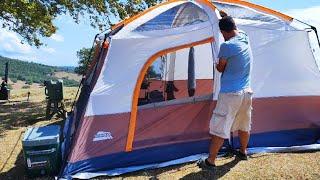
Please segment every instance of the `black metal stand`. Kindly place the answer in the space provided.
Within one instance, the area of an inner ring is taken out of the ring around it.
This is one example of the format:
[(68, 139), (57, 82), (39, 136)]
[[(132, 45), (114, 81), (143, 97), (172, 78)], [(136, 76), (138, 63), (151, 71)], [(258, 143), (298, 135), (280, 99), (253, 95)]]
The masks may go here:
[(61, 101), (56, 101), (48, 99), (47, 100), (46, 116), (46, 120), (47, 118), (48, 120), (52, 118), (56, 113), (57, 115), (57, 116), (61, 118), (66, 119), (66, 111), (64, 107), (64, 103)]

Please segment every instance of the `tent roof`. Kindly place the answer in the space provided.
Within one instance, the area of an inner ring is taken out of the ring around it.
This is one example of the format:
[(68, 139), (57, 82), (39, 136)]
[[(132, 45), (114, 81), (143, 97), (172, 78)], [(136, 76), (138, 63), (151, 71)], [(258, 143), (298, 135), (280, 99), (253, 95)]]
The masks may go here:
[[(247, 7), (255, 10), (262, 13), (272, 15), (281, 19), (288, 22), (292, 22), (294, 18), (291, 17), (285, 14), (279, 12), (260, 5), (254, 4), (246, 1), (240, 0), (218, 0), (210, 2), (211, 1), (205, 0), (196, 0), (196, 2), (202, 3), (207, 5), (208, 6), (213, 9), (216, 9), (216, 7), (213, 3), (215, 2), (227, 4), (233, 4), (239, 6)], [(165, 2), (149, 8), (142, 12), (136, 15), (126, 19), (111, 27), (112, 31), (113, 30), (123, 25), (125, 26), (140, 17), (157, 8), (171, 3), (178, 2), (188, 2), (185, 0), (170, 0)]]

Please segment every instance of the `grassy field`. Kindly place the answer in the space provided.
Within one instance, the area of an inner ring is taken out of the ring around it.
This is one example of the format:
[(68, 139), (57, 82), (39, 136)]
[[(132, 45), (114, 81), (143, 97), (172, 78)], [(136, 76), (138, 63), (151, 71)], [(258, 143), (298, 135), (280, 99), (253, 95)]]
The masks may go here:
[[(255, 154), (247, 161), (238, 161), (233, 158), (220, 158), (217, 162), (218, 167), (215, 173), (202, 171), (197, 167), (195, 163), (191, 163), (165, 168), (138, 172), (112, 178), (115, 179), (176, 179), (183, 179), (187, 180), (196, 179), (320, 179), (320, 152), (309, 152), (307, 153), (285, 153), (263, 154)], [(23, 158), (21, 140), (25, 131), (28, 126), (38, 126), (52, 124), (61, 123), (61, 119), (45, 120), (45, 97), (43, 88), (25, 89), (13, 90), (11, 94), (11, 102), (0, 103), (0, 179), (28, 179), (25, 175)], [(65, 102), (67, 106), (67, 110), (70, 110), (70, 106), (74, 97), (76, 92), (76, 88), (65, 88)], [(27, 102), (27, 95), (30, 91), (30, 98)], [(53, 177), (45, 177), (41, 179), (53, 179)], [(108, 179), (108, 177), (102, 177), (101, 179)]]
[[(23, 136), (23, 134), (28, 126), (40, 126), (57, 123), (61, 123), (61, 119), (54, 118), (51, 120), (45, 120), (45, 111), (46, 105), (44, 92), (44, 88), (31, 88), (29, 89), (15, 89), (11, 91), (11, 98), (10, 102), (1, 103), (0, 106), (0, 173), (0, 179), (28, 179), (25, 175), (21, 141)], [(66, 107), (69, 112), (72, 100), (76, 93), (76, 88), (72, 88), (66, 87), (64, 90)], [(27, 101), (28, 91), (30, 94), (29, 101)]]
[(72, 80), (76, 80), (74, 81), (80, 82), (81, 78), (81, 76), (77, 74), (68, 72), (64, 72), (60, 71), (62, 72), (56, 72), (55, 71), (54, 76), (60, 79), (66, 78)]

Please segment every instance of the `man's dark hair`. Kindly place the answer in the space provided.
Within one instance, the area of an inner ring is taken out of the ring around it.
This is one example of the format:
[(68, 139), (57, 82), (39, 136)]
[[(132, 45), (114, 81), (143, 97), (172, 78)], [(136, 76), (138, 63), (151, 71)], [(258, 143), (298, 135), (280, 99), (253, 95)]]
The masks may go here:
[(220, 30), (224, 31), (229, 32), (233, 30), (236, 30), (237, 28), (235, 23), (232, 17), (228, 16), (224, 16), (221, 20), (220, 18), (219, 25)]

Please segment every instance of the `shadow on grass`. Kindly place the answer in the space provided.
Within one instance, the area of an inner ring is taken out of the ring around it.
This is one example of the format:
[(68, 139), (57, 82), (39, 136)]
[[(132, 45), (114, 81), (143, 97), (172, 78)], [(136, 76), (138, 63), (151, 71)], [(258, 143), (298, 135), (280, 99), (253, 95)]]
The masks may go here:
[(261, 153), (253, 154), (249, 155), (249, 159), (255, 159), (264, 157), (275, 156), (282, 156), (284, 154), (305, 154), (316, 153), (320, 151), (316, 149), (314, 150), (308, 150), (292, 151), (293, 152), (287, 151), (281, 152), (265, 153)]
[[(2, 138), (8, 130), (15, 130), (23, 128), (30, 126), (34, 126), (37, 123), (37, 126), (59, 124), (63, 123), (63, 121), (57, 121), (57, 119), (50, 121), (46, 120), (45, 115), (46, 101), (40, 102), (28, 102), (10, 101), (12, 102), (0, 103), (0, 138)], [(25, 172), (25, 168), (23, 154), (22, 150), (17, 146), (21, 141), (23, 137), (24, 131), (20, 131), (21, 134), (16, 136), (18, 136), (14, 146), (10, 151), (0, 155), (2, 156), (6, 156), (4, 163), (0, 165), (0, 179), (28, 179)], [(6, 172), (1, 172), (9, 165), (8, 163), (13, 157), (14, 152), (20, 152), (16, 160), (15, 158), (14, 164), (10, 170)], [(39, 123), (40, 121), (44, 121), (43, 124)], [(47, 177), (43, 179), (50, 179)], [(4, 143), (0, 145), (5, 145)]]
[[(218, 179), (226, 174), (240, 161), (236, 157), (234, 160), (221, 166), (217, 166), (215, 170), (215, 172), (207, 171), (202, 171), (195, 172), (188, 174), (181, 178), (179, 179), (184, 180), (193, 180), (198, 179), (196, 180), (204, 179), (202, 180), (213, 179)], [(158, 176), (163, 173), (171, 173), (175, 171), (186, 170), (185, 166), (191, 164), (196, 164), (193, 162), (189, 162), (191, 163), (186, 163), (178, 165), (175, 165), (163, 168), (139, 171), (126, 174), (119, 176), (115, 176), (117, 177), (121, 177), (121, 179), (129, 177), (132, 177), (141, 176), (149, 178), (149, 180), (158, 180), (159, 178)], [(107, 176), (102, 176), (95, 179), (108, 179), (113, 177)], [(193, 166), (189, 168), (194, 168), (194, 166)]]
[[(54, 179), (54, 177), (52, 176), (44, 176), (36, 178), (34, 177), (28, 177), (25, 170), (25, 165), (22, 148), (20, 151), (18, 157), (17, 157), (13, 167), (8, 171), (6, 172), (2, 172), (5, 167), (12, 156), (13, 153), (17, 147), (17, 145), (22, 139), (23, 133), (22, 131), (14, 146), (8, 156), (6, 160), (2, 166), (0, 170), (0, 179)], [(58, 121), (45, 125), (47, 126), (60, 124), (63, 121)]]
[[(19, 142), (22, 136), (22, 132), (21, 132), (18, 139), (16, 141), (14, 146), (11, 150), (7, 158), (6, 159), (6, 160), (0, 168), (1, 168), (0, 171), (1, 173), (3, 170), (6, 166), (8, 162), (12, 156), (15, 149), (16, 149)], [(18, 162), (18, 158), (19, 159), (18, 157), (16, 162)]]
[(31, 126), (40, 121), (43, 121), (47, 119), (45, 117), (46, 101), (42, 101), (44, 102), (9, 102), (4, 104), (0, 104), (0, 138), (2, 137), (5, 131), (10, 130), (14, 130), (23, 127)]
[(240, 160), (237, 158), (236, 158), (233, 160), (232, 161), (220, 166), (217, 166), (214, 171), (200, 170), (202, 171), (191, 173), (181, 178), (181, 180), (188, 180), (201, 179), (205, 180), (206, 179), (212, 179), (210, 180), (218, 179), (222, 177), (229, 172), (232, 168), (236, 166)]
[(44, 120), (45, 120), (45, 105), (44, 107), (45, 102), (9, 102), (11, 103), (1, 104), (0, 107), (0, 136), (4, 131), (9, 130), (11, 130), (32, 125), (39, 121)]
[(34, 177), (28, 177), (26, 172), (24, 160), (23, 154), (22, 150), (21, 150), (15, 162), (14, 167), (10, 169), (10, 170), (6, 172), (0, 173), (0, 179), (4, 179), (19, 180), (25, 179), (26, 180), (37, 179), (41, 180), (43, 179), (47, 180), (54, 179), (54, 177), (50, 176)]
[(25, 174), (24, 165), (23, 154), (21, 150), (15, 162), (14, 167), (9, 170), (9, 171), (1, 173), (0, 175), (0, 179), (25, 179), (24, 174)]
[[(158, 176), (159, 175), (163, 173), (175, 171), (180, 171), (180, 169), (189, 164), (193, 164), (193, 162), (189, 162), (191, 163), (186, 163), (182, 164), (174, 165), (162, 168), (152, 169), (146, 170), (142, 170), (125, 174), (118, 176), (114, 176), (117, 177), (121, 177), (122, 179), (124, 178), (140, 176), (148, 177), (151, 180), (157, 180), (159, 179)], [(102, 176), (97, 179), (108, 179), (113, 178), (110, 176)]]

